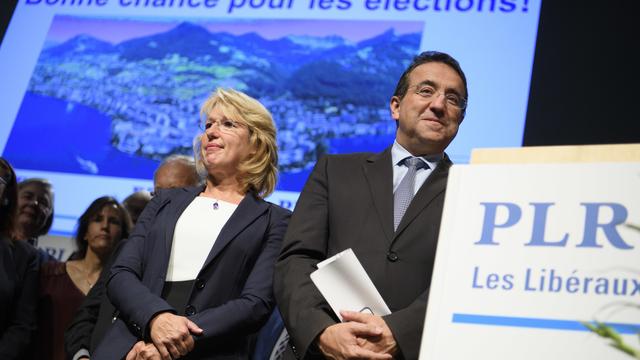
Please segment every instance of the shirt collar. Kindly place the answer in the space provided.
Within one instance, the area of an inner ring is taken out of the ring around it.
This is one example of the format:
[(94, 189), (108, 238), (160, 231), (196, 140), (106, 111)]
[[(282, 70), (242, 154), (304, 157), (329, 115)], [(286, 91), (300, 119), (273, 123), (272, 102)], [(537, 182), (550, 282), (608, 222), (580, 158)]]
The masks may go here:
[[(394, 166), (398, 166), (402, 160), (408, 157), (413, 157), (413, 155), (395, 140), (394, 141), (391, 150), (392, 163)], [(419, 157), (428, 164), (430, 169), (435, 169), (439, 161), (444, 157), (444, 153), (437, 153), (439, 154), (424, 156)]]

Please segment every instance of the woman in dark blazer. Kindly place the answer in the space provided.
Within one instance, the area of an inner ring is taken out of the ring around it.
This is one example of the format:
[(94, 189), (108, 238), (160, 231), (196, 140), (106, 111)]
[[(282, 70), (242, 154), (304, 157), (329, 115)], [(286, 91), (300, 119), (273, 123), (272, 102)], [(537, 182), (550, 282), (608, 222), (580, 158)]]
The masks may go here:
[(201, 108), (204, 131), (194, 140), (194, 151), (199, 171), (207, 181), (203, 187), (160, 190), (143, 212), (131, 236), (113, 265), (107, 287), (109, 297), (119, 312), (118, 318), (94, 353), (91, 359), (144, 359), (151, 358), (174, 359), (182, 357), (190, 359), (241, 359), (250, 357), (252, 336), (268, 318), (274, 306), (272, 287), (273, 269), (291, 212), (263, 200), (275, 187), (277, 167), (277, 152), (274, 123), (268, 111), (257, 101), (238, 91), (217, 89)]
[(6, 360), (21, 359), (27, 358), (27, 350), (35, 332), (37, 315), (36, 311), (38, 280), (38, 255), (36, 249), (24, 241), (12, 240), (12, 233), (15, 229), (17, 209), (17, 185), (15, 173), (10, 165), (4, 158), (0, 158), (0, 359)]

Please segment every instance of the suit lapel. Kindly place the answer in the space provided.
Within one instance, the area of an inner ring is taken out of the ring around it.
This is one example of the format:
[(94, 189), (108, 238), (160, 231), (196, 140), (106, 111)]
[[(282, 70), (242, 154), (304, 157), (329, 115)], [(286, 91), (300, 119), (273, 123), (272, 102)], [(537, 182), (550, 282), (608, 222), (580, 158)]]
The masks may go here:
[(173, 238), (176, 225), (179, 218), (188, 206), (199, 193), (203, 191), (204, 187), (196, 187), (194, 188), (184, 188), (184, 193), (180, 196), (173, 200), (175, 203), (171, 214), (169, 219), (167, 220), (171, 223), (165, 224), (165, 254), (168, 260), (171, 252)]
[(385, 236), (390, 243), (393, 238), (393, 172), (391, 160), (391, 152), (389, 147), (384, 152), (374, 155), (367, 159), (363, 167), (364, 175), (367, 180), (375, 208), (381, 223)]
[(430, 204), (433, 199), (444, 191), (446, 187), (448, 173), (451, 162), (445, 153), (444, 157), (439, 163), (420, 188), (412, 200), (401, 221), (395, 234), (394, 241), (410, 223), (411, 223), (422, 210)]
[(268, 207), (267, 203), (257, 198), (253, 193), (249, 192), (243, 199), (221, 230), (203, 266), (203, 269), (209, 265), (220, 253), (231, 240), (247, 227), (257, 218), (267, 211)]

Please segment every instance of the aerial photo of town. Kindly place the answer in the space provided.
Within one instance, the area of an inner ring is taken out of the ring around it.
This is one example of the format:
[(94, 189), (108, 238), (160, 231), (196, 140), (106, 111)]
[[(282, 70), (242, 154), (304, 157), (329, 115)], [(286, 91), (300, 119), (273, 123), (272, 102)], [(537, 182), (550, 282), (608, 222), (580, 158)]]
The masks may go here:
[[(272, 113), (277, 126), (281, 180), (294, 191), (302, 185), (288, 180), (286, 176), (309, 172), (319, 156), (328, 153), (379, 150), (393, 138), (396, 126), (389, 116), (388, 102), (400, 74), (419, 49), (423, 24), (418, 22), (346, 21), (339, 28), (318, 20), (184, 21), (93, 19), (59, 16), (54, 21), (34, 70), (5, 152), (14, 153), (17, 167), (55, 171), (136, 178), (148, 177), (148, 170), (169, 154), (178, 153), (191, 154), (194, 138), (200, 130), (199, 109), (204, 99), (217, 87), (233, 87), (259, 99)], [(42, 169), (42, 162), (31, 164), (19, 140), (35, 129), (49, 129), (52, 160)], [(119, 25), (140, 31), (121, 31), (119, 37), (108, 38)], [(315, 32), (308, 29), (330, 29)]]

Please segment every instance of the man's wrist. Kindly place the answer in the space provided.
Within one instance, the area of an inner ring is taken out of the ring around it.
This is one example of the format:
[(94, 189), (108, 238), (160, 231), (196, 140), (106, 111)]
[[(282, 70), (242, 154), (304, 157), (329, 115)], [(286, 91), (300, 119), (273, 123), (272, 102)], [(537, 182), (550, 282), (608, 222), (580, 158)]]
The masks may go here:
[(325, 355), (326, 354), (322, 351), (320, 341), (321, 343), (321, 337), (329, 327), (328, 325), (326, 328), (322, 329), (316, 337), (311, 343), (308, 347), (307, 350), (306, 355), (311, 357), (312, 358), (317, 358)]

